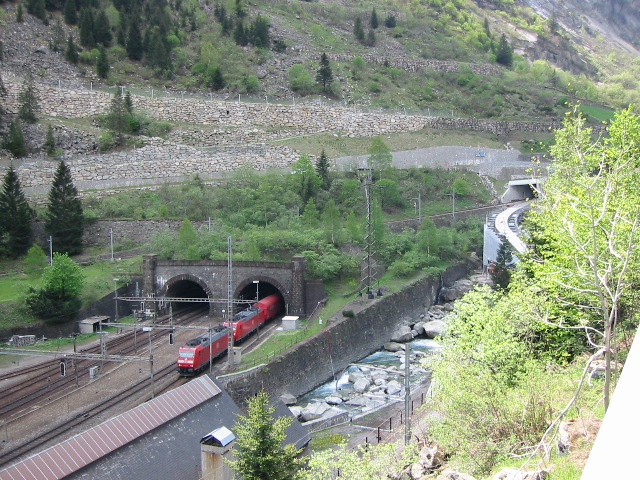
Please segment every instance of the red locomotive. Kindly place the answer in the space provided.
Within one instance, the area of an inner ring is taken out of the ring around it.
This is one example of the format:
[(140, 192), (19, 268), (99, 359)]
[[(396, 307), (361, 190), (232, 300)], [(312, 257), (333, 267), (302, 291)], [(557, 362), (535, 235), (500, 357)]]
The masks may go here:
[(215, 326), (209, 338), (209, 332), (202, 334), (195, 338), (188, 341), (184, 346), (180, 347), (178, 357), (178, 370), (180, 375), (185, 376), (195, 375), (209, 366), (209, 359), (214, 359), (227, 351), (228, 338), (227, 327), (221, 326)]
[(232, 322), (234, 330), (234, 342), (240, 342), (261, 325), (269, 320), (273, 319), (282, 309), (280, 296), (274, 294), (265, 297), (247, 309), (239, 312), (234, 315)]
[[(208, 331), (189, 341), (179, 349), (178, 362), (178, 370), (181, 376), (195, 375), (208, 367), (210, 361), (225, 353), (228, 347), (228, 324), (215, 327), (210, 338)], [(239, 312), (234, 316), (232, 322), (234, 334), (234, 342), (239, 342), (243, 340), (252, 332), (265, 322), (272, 319), (279, 314), (282, 309), (282, 302), (280, 296), (273, 294), (260, 300), (247, 309)]]

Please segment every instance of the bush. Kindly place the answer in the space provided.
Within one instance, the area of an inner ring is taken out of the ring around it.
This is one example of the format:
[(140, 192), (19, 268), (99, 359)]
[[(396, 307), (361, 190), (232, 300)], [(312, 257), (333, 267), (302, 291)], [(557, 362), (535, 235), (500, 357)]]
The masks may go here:
[(351, 310), (343, 310), (342, 313), (343, 316), (347, 318), (353, 318), (355, 315), (353, 311)]
[(254, 75), (250, 75), (246, 77), (244, 82), (246, 90), (249, 93), (255, 93), (259, 91), (260, 89), (260, 82), (258, 78)]
[(105, 152), (110, 150), (114, 147), (116, 143), (113, 137), (113, 133), (106, 131), (108, 132), (102, 132), (98, 138), (99, 148), (100, 152)]
[(315, 83), (310, 74), (302, 64), (294, 64), (288, 71), (289, 85), (292, 90), (304, 95), (312, 93), (315, 85)]

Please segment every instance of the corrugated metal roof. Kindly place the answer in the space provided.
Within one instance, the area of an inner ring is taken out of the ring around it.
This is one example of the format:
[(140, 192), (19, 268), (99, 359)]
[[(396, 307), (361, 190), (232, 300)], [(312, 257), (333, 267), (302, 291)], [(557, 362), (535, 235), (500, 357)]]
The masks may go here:
[(59, 480), (81, 469), (174, 418), (219, 394), (222, 390), (207, 376), (203, 376), (141, 405), (57, 445), (0, 471), (0, 480)]

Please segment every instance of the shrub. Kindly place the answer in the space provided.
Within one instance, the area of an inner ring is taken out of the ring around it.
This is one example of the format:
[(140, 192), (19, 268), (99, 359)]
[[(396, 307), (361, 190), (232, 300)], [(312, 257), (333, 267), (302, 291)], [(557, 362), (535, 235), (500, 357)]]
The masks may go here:
[(343, 310), (342, 313), (343, 316), (347, 318), (353, 318), (355, 315), (353, 311), (354, 310)]

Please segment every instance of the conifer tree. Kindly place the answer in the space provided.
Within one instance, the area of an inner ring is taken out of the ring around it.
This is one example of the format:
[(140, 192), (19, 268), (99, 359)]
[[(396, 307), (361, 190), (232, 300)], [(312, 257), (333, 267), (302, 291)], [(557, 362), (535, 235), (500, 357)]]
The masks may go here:
[(86, 6), (81, 12), (80, 23), (79, 27), (80, 31), (80, 44), (85, 47), (89, 48), (93, 48), (96, 46), (95, 31), (95, 23), (92, 9)]
[(243, 21), (238, 21), (235, 28), (234, 33), (234, 40), (237, 45), (244, 46), (248, 45), (248, 40), (246, 31), (244, 25)]
[(142, 38), (138, 22), (134, 18), (130, 23), (126, 46), (127, 55), (130, 60), (137, 61), (141, 60), (143, 56), (143, 45)]
[(21, 186), (17, 173), (11, 165), (5, 175), (0, 196), (0, 249), (2, 253), (12, 257), (17, 257), (25, 254), (32, 244), (32, 213)]
[(64, 31), (60, 22), (56, 21), (52, 28), (52, 38), (50, 44), (51, 49), (55, 52), (61, 52), (63, 48), (65, 41), (64, 35)]
[(96, 70), (99, 77), (104, 79), (108, 78), (110, 67), (108, 58), (105, 47), (101, 45), (100, 48), (100, 52), (96, 64)]
[(33, 2), (29, 2), (32, 6), (29, 12), (34, 16), (42, 21), (46, 25), (48, 25), (48, 19), (45, 6), (45, 0), (33, 0)]
[(37, 120), (36, 112), (39, 107), (33, 75), (29, 72), (23, 83), (22, 88), (18, 96), (19, 108), (18, 117), (29, 123), (35, 123)]
[(111, 27), (107, 16), (105, 11), (101, 10), (98, 14), (95, 20), (95, 32), (94, 37), (96, 42), (105, 46), (106, 47), (110, 47), (113, 37), (111, 31)]
[(354, 25), (354, 35), (357, 40), (361, 43), (364, 43), (365, 39), (365, 33), (363, 28), (361, 19), (357, 16)]
[(209, 77), (208, 83), (209, 87), (217, 91), (225, 87), (226, 83), (225, 79), (219, 66), (214, 66)]
[(364, 43), (368, 46), (375, 46), (376, 40), (376, 38), (375, 33), (373, 29), (369, 29), (367, 35), (366, 42)]
[(106, 120), (107, 127), (116, 134), (116, 143), (121, 144), (123, 140), (123, 135), (131, 132), (130, 113), (126, 102), (122, 95), (121, 91), (118, 87), (112, 100), (109, 112), (107, 115)]
[(82, 249), (82, 237), (84, 230), (84, 218), (82, 206), (77, 190), (73, 182), (70, 169), (65, 162), (61, 160), (55, 173), (51, 189), (49, 193), (45, 224), (45, 230), (52, 238), (54, 251), (71, 255), (80, 253)]
[(53, 129), (51, 125), (49, 125), (47, 131), (44, 144), (43, 146), (48, 155), (51, 156), (55, 153), (55, 139), (53, 133)]
[(331, 67), (329, 61), (328, 56), (323, 52), (320, 59), (320, 66), (317, 72), (316, 81), (322, 85), (322, 89), (326, 92), (326, 91), (330, 90), (330, 86), (333, 81), (333, 76)]
[(79, 57), (78, 50), (73, 39), (72, 35), (69, 35), (67, 41), (67, 47), (65, 53), (65, 59), (74, 65), (78, 63)]
[(284, 444), (286, 437), (286, 431), (292, 421), (291, 417), (274, 418), (275, 407), (269, 407), (269, 396), (263, 391), (248, 399), (248, 412), (246, 416), (239, 416), (233, 430), (237, 437), (234, 449), (235, 459), (229, 462), (231, 468), (239, 474), (245, 480), (258, 480), (262, 479), (279, 480), (295, 480), (300, 478), (299, 473), (302, 468), (302, 461), (298, 456), (300, 452), (291, 444)]
[(316, 163), (316, 172), (318, 176), (322, 179), (322, 184), (324, 189), (329, 189), (331, 182), (328, 174), (329, 168), (329, 162), (326, 154), (324, 149), (323, 149), (317, 162)]
[(19, 158), (25, 156), (28, 151), (21, 124), (19, 120), (15, 118), (9, 125), (9, 130), (7, 135), (3, 141), (2, 146), (9, 151), (16, 157)]
[(500, 236), (500, 240), (501, 242), (497, 254), (495, 263), (491, 272), (491, 278), (496, 288), (503, 290), (507, 288), (511, 279), (511, 272), (508, 267), (513, 261), (513, 255), (509, 244), (507, 240), (504, 236)]
[(506, 38), (505, 34), (502, 34), (500, 40), (496, 54), (496, 62), (505, 66), (511, 67), (513, 62), (513, 53), (512, 48)]
[(18, 3), (17, 7), (16, 8), (16, 22), (19, 23), (23, 23), (24, 21), (24, 15), (23, 8), (21, 3)]
[(268, 48), (270, 44), (270, 39), (269, 30), (270, 26), (267, 18), (263, 16), (258, 15), (254, 21), (251, 28), (251, 42), (255, 47), (262, 48)]
[(371, 14), (369, 23), (371, 28), (373, 29), (377, 29), (379, 25), (379, 21), (377, 15), (375, 7), (373, 7)]
[(76, 4), (76, 0), (66, 0), (64, 7), (63, 13), (64, 19), (66, 24), (71, 25), (76, 25), (78, 20), (77, 13)]
[(394, 15), (390, 14), (385, 19), (385, 26), (388, 28), (395, 28), (397, 24), (396, 18)]

